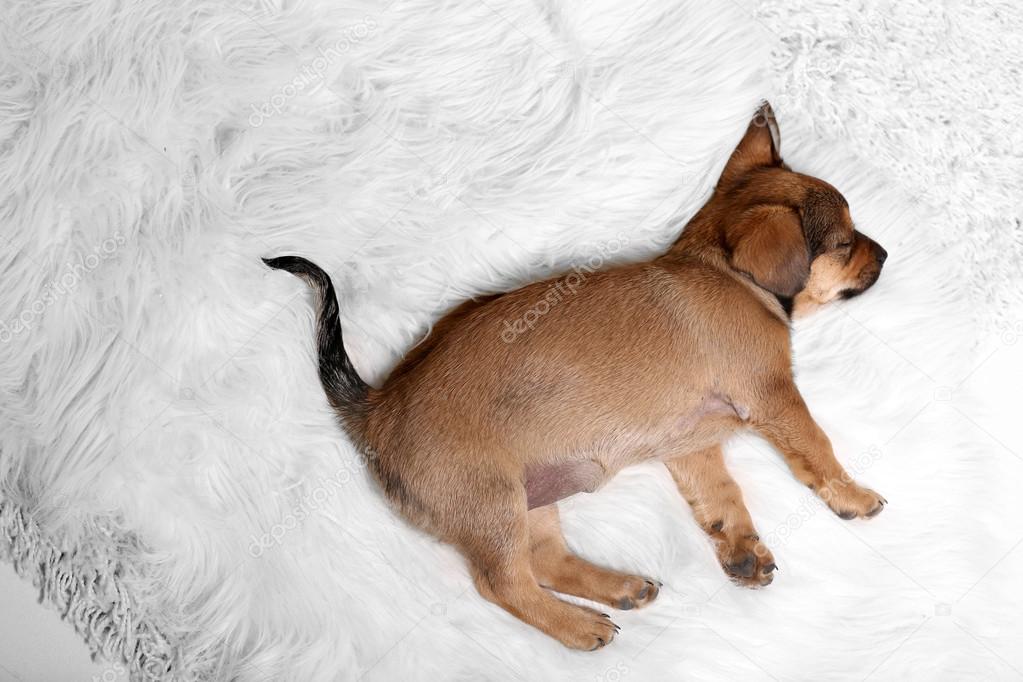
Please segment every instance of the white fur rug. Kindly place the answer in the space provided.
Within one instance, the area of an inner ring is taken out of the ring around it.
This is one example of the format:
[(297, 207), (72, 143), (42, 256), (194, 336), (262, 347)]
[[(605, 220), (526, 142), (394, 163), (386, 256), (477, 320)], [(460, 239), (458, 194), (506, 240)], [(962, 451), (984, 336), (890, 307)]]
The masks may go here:
[[(0, 12), (0, 171), (4, 293), (0, 300), (0, 549), (57, 601), (93, 647), (146, 678), (274, 679), (1011, 679), (1022, 674), (1018, 546), (1023, 538), (1018, 431), (1002, 431), (1014, 393), (995, 399), (975, 378), (1008, 361), (1020, 335), (1019, 130), (994, 131), (1021, 106), (1009, 78), (1021, 9), (995, 0), (962, 12), (903, 2), (866, 28), (840, 3), (550, 2), (481, 0), (358, 2), (124, 3), (9, 2)], [(774, 101), (788, 163), (832, 182), (846, 194), (858, 225), (891, 252), (885, 273), (872, 291), (796, 326), (799, 384), (846, 465), (891, 503), (873, 522), (844, 522), (822, 508), (758, 438), (738, 438), (728, 452), (754, 518), (781, 566), (773, 586), (752, 592), (728, 584), (666, 472), (656, 464), (627, 471), (603, 490), (562, 504), (568, 542), (589, 558), (661, 578), (666, 589), (650, 609), (615, 615), (623, 631), (612, 646), (590, 655), (569, 651), (478, 597), (455, 551), (407, 527), (387, 509), (328, 409), (314, 371), (311, 298), (300, 280), (263, 267), (260, 256), (303, 253), (334, 273), (349, 350), (364, 377), (377, 382), (445, 310), (470, 295), (513, 287), (615, 248), (613, 259), (639, 259), (661, 251), (704, 200), (759, 99)], [(990, 68), (971, 67), (965, 49)]]

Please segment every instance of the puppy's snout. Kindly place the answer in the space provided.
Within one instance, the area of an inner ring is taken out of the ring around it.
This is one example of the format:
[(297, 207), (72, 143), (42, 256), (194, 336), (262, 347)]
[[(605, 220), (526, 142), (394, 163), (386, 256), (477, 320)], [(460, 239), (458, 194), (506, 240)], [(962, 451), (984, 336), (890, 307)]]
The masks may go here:
[(872, 245), (873, 252), (879, 266), (882, 266), (885, 262), (887, 258), (888, 254), (886, 250), (877, 243), (875, 241)]

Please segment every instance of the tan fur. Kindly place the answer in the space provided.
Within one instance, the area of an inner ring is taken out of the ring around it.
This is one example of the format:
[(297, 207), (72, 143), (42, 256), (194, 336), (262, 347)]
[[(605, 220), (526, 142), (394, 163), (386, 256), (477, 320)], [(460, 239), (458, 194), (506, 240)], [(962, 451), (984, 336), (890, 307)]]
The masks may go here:
[(755, 428), (775, 445), (799, 479), (814, 489), (842, 516), (871, 517), (882, 509), (883, 498), (852, 481), (835, 458), (827, 437), (813, 420), (792, 379), (787, 303), (802, 315), (848, 291), (866, 290), (878, 277), (884, 250), (854, 229), (844, 198), (826, 182), (790, 171), (780, 160), (773, 114), (767, 106), (758, 113), (727, 165), (713, 195), (666, 254), (651, 261), (597, 271), (513, 339), (501, 335), (507, 324), (524, 318), (559, 280), (550, 280), (460, 306), (437, 324), (430, 337), (406, 358), (379, 390), (371, 390), (355, 429), (358, 442), (374, 451), (373, 468), (394, 504), (414, 523), (459, 548), (469, 562), (480, 594), (571, 647), (591, 650), (609, 643), (617, 629), (604, 614), (559, 600), (547, 588), (619, 607), (645, 605), (658, 594), (653, 580), (599, 568), (572, 555), (563, 544), (552, 498), (598, 487), (624, 467), (653, 458), (665, 461), (702, 527), (714, 538), (722, 566), (740, 583), (757, 586), (769, 583), (775, 566), (772, 555), (760, 544), (738, 488), (725, 469), (719, 445), (738, 428)]
[(547, 505), (529, 510), (531, 564), (535, 578), (541, 586), (566, 594), (578, 596), (624, 610), (640, 607), (656, 598), (660, 585), (640, 576), (621, 573), (599, 567), (574, 555), (568, 550), (561, 533), (558, 510), (556, 505)]
[(720, 446), (716, 445), (703, 451), (668, 460), (666, 464), (683, 496), (691, 506), (697, 522), (714, 542), (719, 562), (729, 576), (738, 583), (750, 587), (766, 586), (772, 582), (776, 565), (772, 554), (760, 541), (749, 513), (743, 501), (741, 490), (727, 471)]

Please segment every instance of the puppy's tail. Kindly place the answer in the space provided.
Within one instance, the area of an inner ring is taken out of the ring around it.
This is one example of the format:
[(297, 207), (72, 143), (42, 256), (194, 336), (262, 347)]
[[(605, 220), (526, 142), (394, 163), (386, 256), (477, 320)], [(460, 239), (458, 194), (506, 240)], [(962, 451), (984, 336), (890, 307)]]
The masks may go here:
[(317, 341), (319, 377), (330, 403), (342, 418), (345, 426), (356, 436), (360, 435), (362, 422), (368, 407), (367, 399), (369, 387), (357, 373), (344, 347), (337, 300), (332, 282), (328, 274), (314, 263), (298, 256), (284, 256), (270, 259), (261, 259), (271, 268), (283, 270), (301, 277), (315, 289), (318, 299)]

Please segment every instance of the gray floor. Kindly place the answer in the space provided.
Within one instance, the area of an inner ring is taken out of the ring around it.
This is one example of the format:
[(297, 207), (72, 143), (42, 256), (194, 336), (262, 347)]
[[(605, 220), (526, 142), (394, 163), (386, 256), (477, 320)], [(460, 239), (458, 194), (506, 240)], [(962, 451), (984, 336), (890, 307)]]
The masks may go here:
[(17, 575), (10, 564), (0, 561), (0, 682), (111, 682), (128, 679), (123, 670), (110, 665), (100, 665), (92, 662), (87, 648), (71, 626), (62, 621), (55, 610), (41, 606), (38, 602), (35, 588)]

